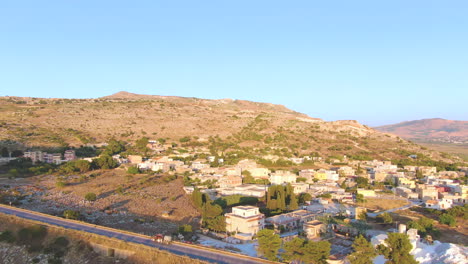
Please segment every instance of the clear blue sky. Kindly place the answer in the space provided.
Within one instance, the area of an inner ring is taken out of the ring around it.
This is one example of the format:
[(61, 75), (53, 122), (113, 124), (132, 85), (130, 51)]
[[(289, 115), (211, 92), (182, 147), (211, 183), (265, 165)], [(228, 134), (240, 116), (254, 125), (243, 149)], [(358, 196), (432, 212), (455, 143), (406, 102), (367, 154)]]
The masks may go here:
[(437, 117), (468, 121), (468, 1), (395, 0), (379, 1), (274, 1), (270, 0), (202, 1), (107, 1), (101, 0), (59, 1), (15, 0), (0, 2), (0, 95), (43, 97), (87, 98), (100, 97), (124, 90), (135, 93), (220, 99), (225, 98), (241, 99), (282, 104), (294, 110), (327, 120), (353, 119), (372, 126), (416, 119)]

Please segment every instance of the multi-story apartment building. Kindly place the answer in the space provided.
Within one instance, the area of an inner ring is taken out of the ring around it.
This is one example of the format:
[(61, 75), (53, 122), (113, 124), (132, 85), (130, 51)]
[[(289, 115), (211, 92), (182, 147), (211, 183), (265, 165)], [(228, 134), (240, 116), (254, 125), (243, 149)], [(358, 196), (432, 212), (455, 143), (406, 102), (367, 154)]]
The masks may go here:
[(233, 236), (242, 240), (251, 240), (253, 235), (264, 228), (265, 215), (259, 212), (259, 208), (254, 206), (237, 206), (232, 208), (232, 213), (225, 214), (226, 220), (226, 228), (227, 232), (233, 232), (237, 233)]
[(67, 161), (71, 161), (76, 159), (76, 157), (75, 150), (66, 150), (64, 153), (64, 159)]

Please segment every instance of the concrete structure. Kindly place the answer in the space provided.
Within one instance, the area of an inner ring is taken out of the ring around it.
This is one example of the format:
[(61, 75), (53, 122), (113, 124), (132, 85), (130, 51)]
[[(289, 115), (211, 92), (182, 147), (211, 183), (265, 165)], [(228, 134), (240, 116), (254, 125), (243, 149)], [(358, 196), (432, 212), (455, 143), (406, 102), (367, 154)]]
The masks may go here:
[(44, 162), (52, 164), (58, 164), (62, 163), (62, 159), (61, 156), (63, 156), (59, 153), (48, 154), (44, 152), (43, 159)]
[(317, 220), (314, 220), (304, 223), (303, 227), (303, 231), (306, 233), (307, 239), (314, 239), (319, 238), (321, 233), (325, 233), (326, 231), (326, 225), (322, 222)]
[(441, 199), (437, 200), (427, 200), (425, 203), (425, 207), (439, 210), (443, 210), (451, 208), (453, 204), (453, 200), (449, 199)]
[(269, 179), (270, 170), (265, 168), (251, 168), (247, 169), (244, 169), (249, 172), (250, 172), (251, 176), (255, 178), (264, 179)]
[(395, 194), (402, 197), (409, 199), (418, 199), (418, 194), (414, 192), (407, 188), (403, 187), (399, 187), (395, 188)]
[(414, 180), (412, 180), (405, 178), (399, 177), (401, 178), (397, 178), (399, 188), (400, 187), (404, 187), (410, 189), (414, 189), (416, 186), (416, 184)]
[(262, 197), (265, 195), (267, 186), (261, 185), (257, 185), (250, 184), (246, 185), (243, 185), (230, 188), (218, 188), (217, 191), (219, 194), (224, 196), (231, 195), (240, 194), (238, 195), (257, 197)]
[(295, 183), (297, 178), (297, 175), (292, 173), (288, 171), (278, 171), (276, 172), (271, 174), (269, 178), (269, 179), (272, 185), (273, 184), (280, 185), (284, 183)]
[(258, 231), (263, 229), (264, 227), (265, 216), (259, 212), (259, 208), (254, 206), (237, 206), (232, 208), (232, 213), (225, 214), (226, 220), (226, 232), (233, 232), (237, 233), (233, 236), (242, 240), (251, 240), (253, 235), (255, 235)]
[(388, 176), (388, 173), (386, 172), (373, 172), (375, 173), (371, 173), (371, 179), (378, 182), (382, 182), (386, 180)]
[(306, 182), (312, 183), (315, 175), (316, 171), (312, 169), (304, 169), (306, 170), (301, 170), (299, 173), (299, 177), (301, 178), (305, 178), (306, 180)]
[(221, 177), (218, 183), (219, 183), (220, 188), (226, 188), (240, 186), (242, 185), (242, 177), (240, 176), (229, 175), (227, 176)]
[(29, 158), (31, 159), (33, 163), (39, 162), (43, 162), (53, 164), (60, 164), (65, 161), (68, 161), (66, 160), (62, 160), (62, 156), (61, 153), (50, 153), (39, 151), (31, 151), (23, 153), (25, 158)]
[(365, 197), (376, 197), (376, 195), (374, 190), (358, 189), (357, 190), (357, 194), (361, 194)]
[(351, 167), (347, 166), (343, 166), (343, 167), (338, 168), (337, 173), (338, 171), (338, 174), (346, 176), (350, 176), (355, 175), (355, 170)]
[(293, 186), (293, 191), (295, 194), (306, 193), (309, 187), (309, 184), (305, 183), (291, 183), (292, 188)]
[(203, 163), (200, 161), (194, 161), (193, 163), (192, 161), (191, 167), (192, 169), (197, 171), (202, 169), (209, 168), (210, 166), (209, 164)]
[(437, 171), (436, 167), (421, 166), (417, 168), (419, 169), (417, 170), (421, 171), (424, 176), (429, 175), (433, 175), (437, 173)]
[(302, 227), (304, 223), (309, 221), (314, 220), (317, 215), (315, 213), (305, 210), (298, 210), (268, 218), (264, 221), (268, 224), (272, 225), (277, 232), (281, 231), (281, 229), (288, 231), (294, 230), (298, 229)]
[(67, 161), (71, 161), (76, 159), (75, 150), (66, 150), (64, 153), (64, 159)]
[(437, 200), (438, 198), (438, 191), (436, 187), (435, 186), (419, 185), (416, 190), (418, 194), (418, 198), (425, 201), (430, 200)]
[(314, 175), (314, 178), (320, 181), (325, 180), (327, 179), (328, 175), (327, 176), (327, 171), (322, 169), (321, 169), (317, 171), (316, 171)]
[(136, 164), (141, 163), (142, 163), (142, 156), (136, 155), (128, 155), (128, 157), (127, 157), (130, 163)]
[(43, 155), (42, 151), (28, 151), (23, 153), (25, 158), (29, 158), (31, 159), (33, 163), (39, 162), (43, 162)]
[(359, 220), (360, 218), (361, 220), (362, 213), (367, 213), (367, 209), (363, 207), (353, 207), (350, 211), (351, 214), (349, 215), (352, 217)]

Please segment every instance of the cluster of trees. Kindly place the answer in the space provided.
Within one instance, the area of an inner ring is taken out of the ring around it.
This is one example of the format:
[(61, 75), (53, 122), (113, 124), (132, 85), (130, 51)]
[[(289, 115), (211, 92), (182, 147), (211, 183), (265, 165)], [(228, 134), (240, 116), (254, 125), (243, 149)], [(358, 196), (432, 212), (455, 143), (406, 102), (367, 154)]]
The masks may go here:
[(455, 206), (446, 210), (440, 211), (441, 210), (431, 209), (427, 209), (425, 210), (439, 217), (438, 218), (438, 219), (440, 223), (448, 225), (452, 227), (456, 226), (457, 222), (457, 217), (460, 217), (464, 219), (468, 219), (468, 205), (463, 205), (465, 206)]
[(11, 153), (10, 152), (7, 147), (2, 147), (2, 149), (0, 151), (0, 156), (3, 157), (10, 157), (10, 154), (11, 154), (11, 157), (20, 157), (24, 155), (23, 151), (19, 150), (12, 150)]
[(252, 197), (240, 195), (229, 195), (231, 196), (226, 196), (219, 198), (214, 201), (214, 203), (219, 205), (223, 208), (241, 205), (255, 205), (259, 202), (257, 197)]
[(270, 260), (276, 261), (280, 259), (292, 263), (327, 263), (327, 260), (330, 254), (331, 246), (329, 242), (325, 241), (313, 242), (315, 241), (310, 241), (300, 238), (296, 238), (284, 244), (283, 251), (279, 257), (278, 253), (281, 248), (282, 242), (279, 236), (273, 230), (267, 229), (263, 229), (258, 232), (257, 235), (259, 245), (258, 252), (265, 257)]
[(415, 260), (413, 255), (409, 254), (413, 247), (407, 235), (403, 233), (388, 233), (388, 238), (384, 240), (386, 245), (382, 244), (378, 245), (377, 248), (378, 253), (382, 255), (387, 259), (386, 264), (397, 264), (401, 263), (410, 264), (418, 264), (419, 262)]
[(379, 221), (385, 224), (392, 224), (393, 222), (393, 218), (390, 213), (386, 212), (383, 213), (378, 216), (377, 217)]
[(407, 222), (407, 225), (408, 229), (414, 228), (418, 230), (418, 234), (423, 238), (430, 234), (434, 239), (434, 237), (438, 237), (440, 233), (438, 229), (434, 226), (434, 220), (424, 217), (422, 217), (416, 221), (412, 220), (412, 221)]
[(87, 172), (91, 170), (100, 169), (110, 169), (114, 168), (118, 166), (118, 164), (111, 156), (107, 155), (102, 155), (98, 158), (94, 159), (91, 163), (85, 160), (78, 160), (70, 161), (64, 164), (59, 167), (58, 172), (65, 174), (69, 174), (78, 172), (83, 173)]
[(91, 163), (85, 160), (73, 160), (75, 161), (70, 161), (60, 166), (58, 170), (61, 173), (66, 174), (70, 174), (76, 172), (84, 173), (90, 171), (92, 168)]
[(204, 227), (217, 232), (226, 232), (226, 225), (222, 207), (218, 204), (214, 203), (207, 194), (201, 192), (197, 189), (195, 189), (192, 194), (191, 198), (194, 205), (201, 211), (202, 215), (202, 227)]
[(356, 178), (357, 187), (360, 188), (367, 188), (369, 185), (368, 179), (364, 177), (362, 177), (360, 176)]
[(449, 214), (446, 213), (439, 216), (439, 222), (443, 224), (450, 225), (448, 226), (454, 227), (456, 225), (456, 221), (455, 217)]
[[(464, 165), (461, 163), (450, 163), (442, 161), (438, 161), (431, 159), (431, 158), (420, 153), (418, 153), (418, 157), (416, 159), (408, 158), (396, 160), (391, 160), (392, 164), (395, 164), (399, 166), (397, 167), (403, 167), (407, 165), (421, 166), (425, 166), (436, 167), (438, 171), (457, 171), (459, 167)], [(407, 151), (401, 150), (403, 155), (408, 156), (415, 153), (413, 153)]]
[(349, 255), (348, 259), (351, 264), (364, 264), (373, 263), (373, 259), (379, 254), (383, 255), (387, 259), (386, 264), (396, 264), (400, 263), (411, 264), (416, 264), (418, 263), (410, 253), (412, 246), (408, 237), (406, 234), (398, 233), (388, 233), (388, 237), (385, 241), (385, 244), (381, 244), (374, 248), (372, 244), (362, 236), (358, 236), (355, 240), (352, 246), (354, 252)]
[(285, 186), (279, 185), (273, 185), (269, 187), (266, 196), (266, 206), (269, 211), (275, 213), (280, 213), (287, 210), (294, 210), (298, 208), (298, 200), (294, 192), (293, 188), (289, 183)]
[(311, 194), (307, 193), (302, 193), (298, 195), (298, 200), (299, 204), (303, 204), (307, 201), (311, 201), (312, 199), (312, 198)]
[(278, 252), (281, 247), (282, 241), (281, 239), (273, 230), (269, 229), (262, 229), (264, 230), (260, 230), (257, 234), (258, 244), (259, 244), (258, 249), (258, 253), (259, 253), (268, 259), (274, 261), (278, 260)]
[(102, 155), (106, 155), (111, 156), (125, 151), (126, 149), (126, 142), (122, 141), (114, 140), (116, 139), (111, 139), (108, 143), (108, 144), (105, 148), (101, 154)]
[(309, 263), (326, 264), (329, 256), (330, 255), (331, 245), (328, 241), (320, 241), (316, 242), (312, 241), (307, 241), (301, 238), (295, 238), (290, 241), (285, 243), (283, 248), (285, 252), (281, 254), (282, 259), (289, 262), (297, 261), (300, 262)]
[(295, 165), (292, 161), (280, 158), (279, 160), (274, 161), (266, 159), (260, 159), (259, 158), (258, 163), (266, 167), (290, 167)]
[(466, 204), (462, 206), (455, 206), (451, 208), (446, 210), (446, 213), (451, 215), (455, 217), (461, 217), (464, 219), (468, 219), (468, 204)]
[(7, 173), (11, 177), (25, 177), (33, 175), (38, 175), (46, 173), (52, 173), (56, 170), (56, 166), (52, 164), (45, 163), (41, 163), (33, 164), (30, 158), (19, 158), (18, 159), (12, 160), (7, 164), (1, 167), (0, 173)]
[(194, 232), (193, 231), (193, 230), (192, 226), (188, 224), (185, 224), (178, 227), (178, 232), (184, 235), (190, 233)]

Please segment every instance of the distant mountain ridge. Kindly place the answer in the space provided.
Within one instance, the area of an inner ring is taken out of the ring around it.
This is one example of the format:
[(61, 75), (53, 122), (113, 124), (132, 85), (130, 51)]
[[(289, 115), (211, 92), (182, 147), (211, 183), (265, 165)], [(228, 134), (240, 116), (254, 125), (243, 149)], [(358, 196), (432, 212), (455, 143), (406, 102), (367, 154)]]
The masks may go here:
[(375, 127), (375, 129), (388, 133), (391, 133), (410, 140), (427, 141), (436, 141), (456, 143), (468, 143), (468, 121), (462, 121), (450, 120), (439, 118), (433, 118), (431, 119), (426, 119), (402, 122), (397, 124)]

